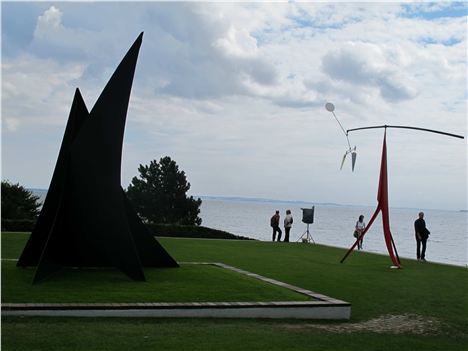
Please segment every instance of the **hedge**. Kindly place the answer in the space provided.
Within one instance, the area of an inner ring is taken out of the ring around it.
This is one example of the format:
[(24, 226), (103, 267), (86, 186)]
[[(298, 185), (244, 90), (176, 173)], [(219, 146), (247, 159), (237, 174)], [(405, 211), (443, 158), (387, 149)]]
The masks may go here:
[[(210, 228), (201, 226), (189, 225), (161, 224), (145, 224), (151, 233), (156, 236), (175, 237), (200, 238), (221, 239), (244, 240), (255, 240), (250, 238), (236, 235), (220, 230)], [(2, 219), (1, 224), (1, 231), (24, 232), (31, 232), (35, 226), (36, 220), (19, 219), (15, 220), (11, 219)]]
[(35, 226), (36, 220), (26, 219), (2, 219), (1, 222), (1, 231), (25, 232), (31, 232)]
[(201, 238), (221, 239), (244, 240), (255, 240), (250, 238), (242, 236), (235, 235), (224, 231), (201, 226), (189, 225), (161, 224), (146, 224), (147, 227), (153, 235), (157, 236), (174, 237)]

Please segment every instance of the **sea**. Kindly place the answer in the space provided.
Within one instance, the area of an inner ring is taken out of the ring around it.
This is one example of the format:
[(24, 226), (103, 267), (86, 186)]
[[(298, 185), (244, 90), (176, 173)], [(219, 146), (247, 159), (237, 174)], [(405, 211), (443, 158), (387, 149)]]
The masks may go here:
[[(256, 199), (228, 198), (202, 197), (202, 202), (200, 215), (203, 226), (217, 229), (263, 241), (272, 241), (272, 229), (270, 225), (270, 219), (276, 209), (280, 211), (281, 225), (287, 209), (291, 210), (294, 220), (290, 235), (290, 242), (301, 242), (306, 236), (307, 225), (302, 222), (302, 208), (314, 208), (314, 223), (309, 225), (309, 232), (314, 243), (342, 248), (349, 248), (353, 245), (355, 240), (353, 236), (355, 224), (358, 218), (362, 214), (366, 223), (374, 213), (376, 207), (279, 201)], [(414, 222), (418, 217), (420, 211), (424, 211), (426, 224), (431, 233), (427, 242), (426, 257), (428, 261), (454, 265), (468, 267), (468, 213), (464, 211), (452, 211), (428, 209), (390, 208), (390, 223), (391, 231), (398, 254), (402, 258), (416, 258), (416, 245), (414, 229)], [(375, 253), (388, 255), (384, 239), (381, 215), (380, 213), (364, 237), (363, 250)]]
[[(312, 243), (342, 248), (350, 248), (354, 242), (353, 231), (358, 217), (362, 214), (367, 224), (376, 207), (274, 200), (227, 197), (200, 196), (202, 200), (200, 211), (203, 226), (226, 231), (230, 233), (264, 241), (272, 241), (272, 230), (270, 226), (270, 219), (276, 210), (280, 210), (281, 224), (287, 209), (291, 210), (294, 220), (290, 235), (290, 243), (301, 242), (306, 236), (307, 225), (302, 222), (302, 208), (314, 208), (314, 222), (309, 225), (309, 232)], [(399, 257), (416, 259), (416, 244), (414, 230), (414, 223), (420, 211), (424, 211), (426, 224), (431, 233), (427, 242), (426, 259), (432, 262), (468, 267), (468, 212), (430, 209), (398, 208), (390, 208), (390, 228)], [(363, 251), (387, 255), (383, 232), (381, 216), (379, 214), (364, 238)], [(30, 189), (34, 195), (39, 196), (41, 203), (45, 198), (47, 190), (39, 189)]]

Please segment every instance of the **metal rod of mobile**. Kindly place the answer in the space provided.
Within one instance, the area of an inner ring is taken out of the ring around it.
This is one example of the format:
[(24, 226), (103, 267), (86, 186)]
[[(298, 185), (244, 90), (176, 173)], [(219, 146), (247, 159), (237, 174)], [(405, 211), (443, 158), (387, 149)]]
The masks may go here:
[(379, 126), (372, 126), (364, 127), (349, 129), (346, 132), (347, 135), (349, 132), (368, 129), (386, 128), (384, 129), (391, 128), (409, 129), (423, 131), (434, 133), (435, 133), (452, 137), (464, 139), (464, 136), (459, 135), (445, 132), (442, 131), (423, 128), (408, 126), (383, 125)]

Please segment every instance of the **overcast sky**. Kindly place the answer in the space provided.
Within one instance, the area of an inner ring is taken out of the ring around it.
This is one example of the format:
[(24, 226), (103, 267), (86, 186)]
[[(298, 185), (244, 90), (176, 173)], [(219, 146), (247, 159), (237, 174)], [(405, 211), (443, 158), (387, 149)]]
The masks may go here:
[[(122, 185), (127, 188), (139, 165), (169, 155), (186, 172), (193, 195), (236, 196), (367, 205), (375, 205), (383, 134), (382, 129), (350, 133), (351, 144), (357, 146), (358, 156), (355, 172), (351, 172), (349, 159), (341, 172), (339, 166), (347, 145), (345, 137), (331, 114), (323, 107), (328, 100), (336, 105), (335, 113), (346, 129), (372, 125), (409, 125), (467, 135), (467, 5), (462, 3), (217, 3), (130, 3), (2, 2), (2, 178), (32, 188), (48, 188), (67, 120), (75, 88), (79, 87), (90, 111), (113, 71), (140, 32), (144, 32), (127, 118), (122, 161)], [(465, 140), (409, 130), (389, 129), (387, 133), (390, 207), (467, 209), (467, 144)]]

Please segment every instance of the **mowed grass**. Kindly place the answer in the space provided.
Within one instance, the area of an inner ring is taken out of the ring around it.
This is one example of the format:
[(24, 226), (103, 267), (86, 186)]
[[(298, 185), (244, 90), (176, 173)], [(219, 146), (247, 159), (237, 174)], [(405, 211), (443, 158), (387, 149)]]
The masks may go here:
[(197, 302), (296, 301), (312, 300), (304, 295), (219, 267), (208, 265), (183, 264), (178, 268), (145, 268), (146, 282), (134, 282), (118, 270), (109, 268), (101, 269), (65, 269), (34, 285), (32, 283), (35, 272), (35, 267), (22, 268), (16, 266), (16, 261), (11, 260), (19, 256), (29, 235), (22, 233), (2, 233), (2, 258), (8, 259), (2, 261), (2, 273), (1, 277), (2, 289), (1, 302), (14, 303), (88, 303), (111, 302), (115, 303), (136, 302)]
[(403, 335), (372, 333), (367, 332), (349, 334), (327, 332), (305, 327), (301, 329), (302, 321), (237, 320), (221, 319), (184, 319), (100, 318), (27, 318), (2, 318), (2, 350), (25, 351), (121, 351), (135, 350), (142, 351), (174, 350), (189, 351), (248, 351), (252, 350), (279, 351), (398, 351), (466, 351), (467, 338), (436, 335), (417, 336), (409, 334)]
[[(305, 325), (311, 322), (273, 320), (209, 320), (193, 319), (181, 320), (153, 319), (7, 318), (2, 318), (2, 350), (156, 350), (373, 350), (466, 350), (468, 342), (468, 272), (466, 268), (402, 259), (403, 270), (391, 270), (389, 257), (361, 252), (354, 252), (343, 265), (338, 262), (347, 250), (316, 245), (242, 241), (159, 238), (160, 243), (179, 261), (210, 261), (221, 262), (353, 303), (351, 320), (343, 324), (359, 323), (378, 317), (392, 315), (416, 315), (441, 322), (438, 331), (425, 335), (365, 332), (339, 333), (310, 328), (290, 328)], [(19, 255), (27, 238), (27, 234), (2, 234), (2, 258), (14, 258)], [(341, 324), (344, 322), (321, 322), (321, 324)], [(14, 242), (9, 242), (14, 235)]]
[(310, 300), (304, 295), (227, 270), (215, 266), (183, 264), (178, 268), (149, 268), (144, 271), (148, 282), (134, 282), (120, 272), (114, 269), (91, 269), (85, 270), (67, 269), (56, 274), (47, 280), (35, 285), (31, 285), (35, 269), (31, 268), (25, 269), (16, 267), (16, 262), (2, 262), (2, 302), (25, 303), (97, 303), (109, 302), (118, 303), (141, 302), (182, 302), (281, 301), (301, 301)]

